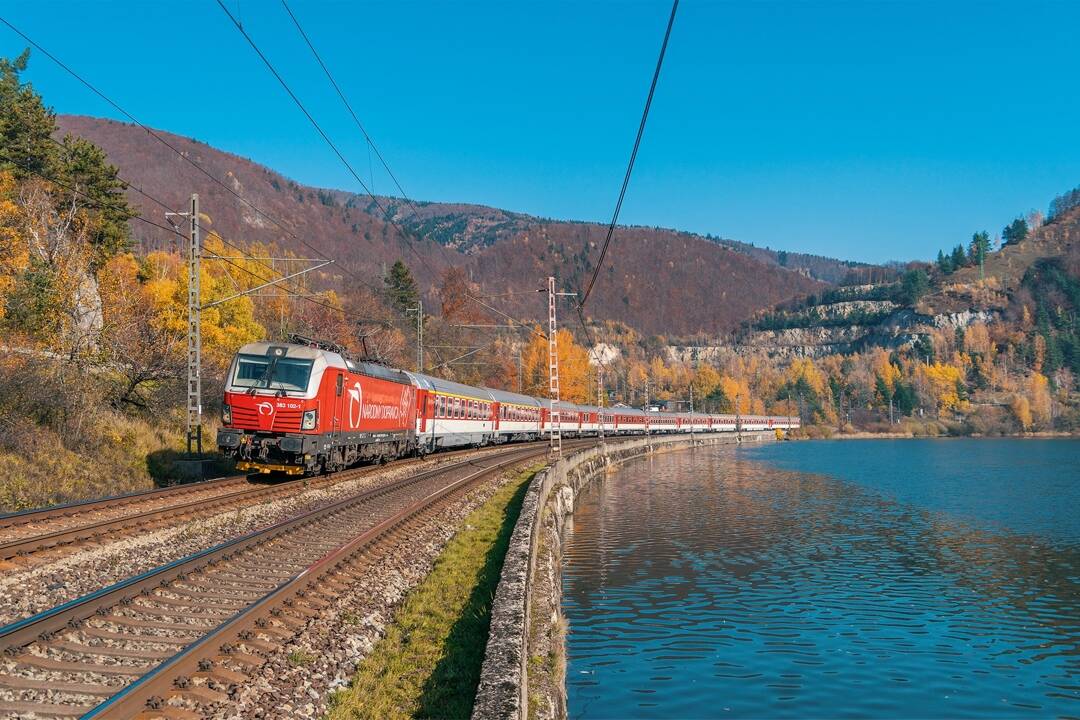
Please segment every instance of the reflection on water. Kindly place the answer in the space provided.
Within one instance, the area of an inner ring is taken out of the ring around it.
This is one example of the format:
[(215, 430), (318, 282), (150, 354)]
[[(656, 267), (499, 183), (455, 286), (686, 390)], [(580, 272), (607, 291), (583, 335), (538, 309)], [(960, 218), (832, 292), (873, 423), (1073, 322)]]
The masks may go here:
[(1080, 716), (1080, 543), (980, 529), (940, 511), (894, 500), (889, 493), (825, 476), (778, 469), (748, 458), (747, 452), (724, 449), (666, 455), (630, 464), (589, 487), (579, 500), (566, 558), (563, 606), (569, 620), (567, 687), (571, 717), (953, 717)]

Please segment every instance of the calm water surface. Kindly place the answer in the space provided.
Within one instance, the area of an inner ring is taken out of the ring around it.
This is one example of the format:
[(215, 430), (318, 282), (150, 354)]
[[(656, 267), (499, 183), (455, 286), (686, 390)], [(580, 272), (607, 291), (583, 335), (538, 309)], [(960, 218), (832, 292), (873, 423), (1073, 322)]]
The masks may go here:
[(564, 569), (564, 610), (570, 622), (567, 681), (571, 717), (1080, 717), (1080, 441), (945, 440), (786, 443), (739, 449), (723, 448), (665, 455), (629, 464), (589, 487), (578, 501)]

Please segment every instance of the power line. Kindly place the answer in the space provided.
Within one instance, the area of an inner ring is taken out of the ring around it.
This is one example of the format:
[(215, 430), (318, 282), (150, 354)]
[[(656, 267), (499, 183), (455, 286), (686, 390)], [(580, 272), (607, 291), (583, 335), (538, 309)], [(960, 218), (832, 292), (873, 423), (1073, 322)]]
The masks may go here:
[[(125, 189), (129, 188), (134, 190), (168, 212), (176, 213), (176, 209), (156, 197), (143, 190), (135, 184), (116, 173), (115, 178), (125, 185)], [(285, 273), (252, 257), (242, 248), (226, 239), (212, 230), (206, 235), (215, 237), (225, 245), (232, 248), (253, 262), (283, 277)], [(343, 310), (315, 300), (304, 293), (299, 291), (293, 286), (280, 282), (279, 287), (288, 291), (291, 295), (302, 298), (323, 306), (344, 312)], [(174, 227), (168, 227), (149, 220), (137, 213), (133, 218), (176, 235), (183, 238), (182, 234)], [(269, 279), (256, 274), (245, 268), (220, 256), (215, 255), (215, 259), (226, 261), (262, 281), (269, 281)], [(70, 151), (70, 147), (50, 136), (49, 139), (63, 149)], [(63, 186), (57, 179), (44, 176), (39, 173), (35, 173), (41, 177)], [(317, 262), (324, 258), (316, 258)], [(69, 187), (73, 192), (77, 191)]]
[[(307, 34), (285, 0), (281, 0), (282, 5), (323, 71), (333, 88), (367, 143), (370, 152), (372, 149), (403, 198), (413, 211), (414, 217), (419, 217), (419, 209), (406, 192), (371, 137), (362, 124), (343, 92)], [(441, 243), (437, 243), (442, 251), (444, 261), (449, 265), (454, 265), (447, 256), (446, 247)], [(374, 190), (369, 192), (374, 198)]]
[(434, 279), (439, 275), (415, 248), (405, 232), (382, 205), (360, 176), (351, 165), (337, 146), (323, 129), (255, 42), (221, 0), (217, 0), (219, 6), (259, 57), (317, 132), (357, 182), (372, 199), (387, 221), (399, 231), (407, 246), (431, 274)]
[(628, 186), (636, 157), (640, 145), (669, 40), (678, 5), (678, 0), (674, 0), (654, 73), (632, 151), (616, 205), (596, 267), (580, 301), (578, 305), (583, 306), (588, 299), (601, 269), (608, 250)]
[(187, 162), (213, 182), (247, 205), (258, 214), (271, 222), (291, 236), (303, 242), (293, 231), (274, 218), (263, 211), (235, 190), (214, 176), (154, 130), (141, 122), (126, 110), (66, 64), (1, 16), (0, 21), (17, 34), (112, 107)]
[[(382, 205), (378, 198), (367, 185), (280, 74), (272, 63), (221, 0), (217, 0), (219, 6), (262, 61), (281, 86), (356, 181), (370, 197), (375, 206), (382, 214), (383, 218), (397, 230), (408, 248), (428, 271), (434, 279), (440, 277), (427, 259), (416, 250), (409, 235), (394, 218), (392, 213)], [(371, 147), (375, 149), (380, 159), (405, 199), (417, 213), (416, 206), (403, 190), (369, 136), (312, 43), (287, 4), (282, 0), (287, 12), (311, 50), (336, 91)], [(510, 316), (480, 302), (468, 294), (469, 299), (515, 322), (520, 322)], [(436, 242), (442, 252), (447, 265), (453, 265), (446, 256), (447, 250), (442, 244)]]
[[(0, 160), (15, 165), (32, 174), (67, 190), (76, 196), (80, 196), (87, 201), (88, 206), (101, 210), (130, 211), (130, 207), (122, 207), (118, 205), (104, 203), (92, 197), (84, 191), (80, 191), (77, 187), (33, 168), (5, 154), (0, 153)], [(137, 213), (131, 213), (128, 219), (134, 219), (167, 231), (174, 234), (178, 231), (174, 228), (168, 227), (155, 222)]]
[[(300, 237), (287, 226), (261, 209), (234, 189), (213, 175), (157, 132), (143, 123), (66, 64), (4, 18), (0, 17), (1, 22), (70, 75), (115, 109), (217, 185), (252, 209), (256, 214), (268, 220), (295, 240), (305, 245), (308, 249), (321, 256), (323, 253), (306, 240)], [(337, 265), (363, 282), (359, 275), (341, 263)], [(150, 198), (144, 191), (136, 187), (136, 191)], [(55, 138), (49, 138), (62, 146)], [(154, 201), (168, 207), (159, 201)]]
[[(28, 166), (0, 152), (0, 160), (11, 163), (40, 178), (63, 188), (87, 201), (87, 205), (96, 209), (123, 210), (128, 209), (115, 205), (102, 203), (76, 187), (65, 182)], [(281, 283), (276, 283), (292, 295), (321, 306), (344, 313), (344, 310), (296, 291), (295, 288)], [(139, 214), (131, 214), (129, 218), (163, 230), (180, 238), (184, 237), (178, 229), (155, 222)], [(213, 258), (226, 262), (231, 265), (263, 282), (272, 282), (272, 280), (256, 273), (229, 259), (213, 254)], [(246, 255), (242, 249), (226, 240), (216, 233), (210, 233), (223, 243)], [(167, 209), (169, 206), (145, 192), (140, 190), (147, 198)], [(283, 276), (283, 273), (261, 263), (256, 263)], [(117, 175), (119, 181), (128, 183)]]

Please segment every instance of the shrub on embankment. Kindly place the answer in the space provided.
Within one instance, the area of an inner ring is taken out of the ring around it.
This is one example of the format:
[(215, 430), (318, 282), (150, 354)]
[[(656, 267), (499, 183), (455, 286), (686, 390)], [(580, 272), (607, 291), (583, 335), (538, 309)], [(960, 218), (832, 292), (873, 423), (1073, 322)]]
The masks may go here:
[[(183, 415), (176, 411), (153, 412), (116, 409), (107, 398), (109, 383), (94, 374), (75, 372), (69, 363), (45, 357), (6, 353), (0, 355), (0, 474), (0, 513), (150, 488), (177, 480), (173, 461), (182, 451)], [(214, 428), (208, 423), (206, 438), (213, 438)]]

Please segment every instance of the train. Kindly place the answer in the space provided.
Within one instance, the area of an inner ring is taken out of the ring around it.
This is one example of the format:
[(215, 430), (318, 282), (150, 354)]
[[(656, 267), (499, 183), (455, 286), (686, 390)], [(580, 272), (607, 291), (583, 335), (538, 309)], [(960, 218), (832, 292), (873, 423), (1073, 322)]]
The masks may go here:
[(226, 378), (217, 445), (221, 453), (236, 460), (238, 470), (261, 474), (312, 475), (341, 470), (362, 463), (383, 462), (407, 456), (422, 456), (442, 450), (548, 439), (556, 426), (563, 437), (785, 430), (799, 427), (799, 419), (789, 417), (671, 412), (622, 406), (601, 407), (562, 402), (545, 399), (499, 389), (471, 386), (436, 377), (350, 358), (341, 346), (294, 336), (289, 342), (256, 342), (243, 345), (232, 360)]

